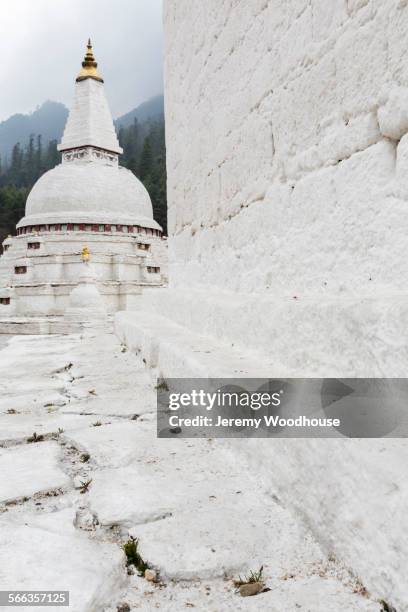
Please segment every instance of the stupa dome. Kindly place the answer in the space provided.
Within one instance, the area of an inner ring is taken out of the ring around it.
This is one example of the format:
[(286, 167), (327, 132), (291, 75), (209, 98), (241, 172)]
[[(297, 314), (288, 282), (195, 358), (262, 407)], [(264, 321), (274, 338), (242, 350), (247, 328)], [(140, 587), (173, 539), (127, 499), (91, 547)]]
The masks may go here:
[(59, 148), (63, 162), (43, 175), (33, 187), (27, 199), (25, 217), (17, 224), (18, 234), (33, 231), (84, 230), (89, 225), (100, 230), (115, 230), (133, 232), (135, 227), (148, 228), (161, 232), (161, 227), (153, 218), (152, 204), (147, 190), (131, 171), (119, 165), (119, 156), (122, 152), (105, 95), (103, 80), (98, 71), (90, 39), (82, 68), (76, 80), (74, 99)]
[(33, 187), (26, 201), (26, 215), (20, 222), (18, 226), (57, 223), (102, 223), (138, 225), (154, 228), (161, 228), (152, 218), (152, 204), (147, 190), (131, 171), (117, 165), (106, 165), (102, 163), (83, 161), (61, 164), (44, 174)]

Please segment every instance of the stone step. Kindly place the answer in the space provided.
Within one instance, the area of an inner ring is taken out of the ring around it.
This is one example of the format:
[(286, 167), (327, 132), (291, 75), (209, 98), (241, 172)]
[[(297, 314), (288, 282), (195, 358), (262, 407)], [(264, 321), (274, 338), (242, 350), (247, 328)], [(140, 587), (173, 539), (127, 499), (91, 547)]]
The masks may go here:
[[(112, 544), (93, 541), (74, 529), (75, 509), (51, 513), (51, 515), (25, 513), (23, 525), (4, 514), (0, 519), (0, 529), (2, 544), (0, 548), (0, 589), (5, 590), (40, 590), (69, 591), (69, 608), (61, 607), (24, 607), (21, 609), (48, 610), (71, 610), (77, 612), (95, 612), (104, 610), (107, 602), (114, 603), (126, 582), (123, 555), (119, 547)], [(2, 608), (5, 612), (15, 610), (15, 606)]]
[[(259, 469), (252, 469), (239, 451), (244, 441), (157, 439), (155, 416), (155, 389), (141, 359), (125, 349), (113, 335), (99, 330), (70, 336), (23, 336), (12, 338), (0, 354), (4, 402), (0, 402), (0, 430), (15, 446), (0, 450), (0, 483), (0, 499), (10, 505), (0, 504), (0, 589), (37, 589), (70, 590), (70, 608), (75, 612), (117, 612), (119, 602), (128, 602), (131, 610), (160, 610), (176, 612), (190, 608), (213, 611), (324, 612), (380, 612), (380, 604), (354, 590), (358, 585), (338, 563), (330, 562), (307, 526), (284, 505), (276, 490), (260, 477)], [(122, 545), (132, 535), (140, 540), (140, 554), (158, 570), (167, 587), (152, 584), (136, 575), (127, 575)], [(258, 569), (262, 566), (267, 592), (243, 599), (236, 591), (232, 579)], [(225, 349), (195, 336), (206, 359), (208, 354), (221, 362)], [(35, 430), (38, 435), (61, 430), (56, 440), (27, 444), (23, 437)], [(147, 333), (169, 333), (166, 321), (155, 320), (153, 329), (148, 330), (142, 315), (138, 326)], [(57, 393), (60, 385), (66, 406), (59, 404)], [(176, 326), (171, 329), (173, 337), (185, 333)], [(89, 481), (86, 493), (80, 492), (80, 485)], [(182, 336), (180, 346), (186, 348), (188, 339)], [(203, 371), (208, 363), (198, 362)], [(257, 440), (256, 453), (262, 454)]]
[(219, 343), (207, 336), (193, 332), (182, 326), (161, 316), (142, 311), (135, 312), (118, 312), (115, 317), (115, 331), (120, 340), (132, 350), (141, 354), (146, 364), (151, 368), (158, 368), (159, 374), (167, 377), (193, 378), (195, 377), (210, 378), (269, 377), (274, 370), (272, 361), (263, 361), (254, 353), (241, 351), (235, 348), (233, 344)]
[(211, 337), (216, 341), (244, 352), (255, 351), (274, 363), (274, 375), (292, 377), (405, 377), (408, 357), (408, 327), (399, 323), (408, 320), (408, 304), (405, 294), (369, 296), (365, 297), (353, 296), (345, 297), (341, 295), (329, 297), (318, 295), (276, 297), (272, 294), (238, 294), (231, 292), (192, 289), (188, 291), (172, 288), (153, 291), (144, 290), (139, 309), (152, 315), (165, 316), (168, 320), (189, 330), (193, 333)]

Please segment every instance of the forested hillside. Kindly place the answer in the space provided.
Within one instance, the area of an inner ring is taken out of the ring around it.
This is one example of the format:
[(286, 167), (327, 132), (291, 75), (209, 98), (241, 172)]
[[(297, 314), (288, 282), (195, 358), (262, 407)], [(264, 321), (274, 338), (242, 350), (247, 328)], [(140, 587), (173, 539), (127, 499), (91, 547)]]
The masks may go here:
[(41, 134), (43, 143), (46, 146), (50, 140), (60, 140), (68, 115), (68, 110), (64, 104), (52, 101), (45, 102), (33, 112), (28, 114), (22, 114), (20, 113), (13, 115), (4, 121), (0, 122), (0, 155), (4, 163), (9, 163), (13, 147), (18, 141), (23, 148), (28, 144), (31, 134)]
[(16, 224), (24, 214), (26, 198), (31, 188), (38, 178), (46, 171), (52, 168), (59, 162), (60, 156), (57, 150), (57, 141), (51, 141), (44, 150), (42, 144), (42, 137), (32, 135), (28, 144), (23, 150), (19, 142), (13, 146), (10, 163), (6, 165), (0, 161), (0, 242), (9, 234), (14, 234)]
[(118, 134), (120, 143), (124, 150), (120, 163), (131, 170), (143, 183), (150, 195), (153, 206), (153, 215), (155, 219), (163, 228), (165, 234), (167, 234), (167, 205), (166, 182), (166, 157), (164, 120), (148, 121), (140, 124), (136, 118), (128, 128), (120, 127)]
[[(57, 151), (57, 140), (52, 140), (43, 147), (43, 139), (41, 134), (32, 134), (24, 147), (18, 141), (14, 144), (9, 161), (0, 161), (0, 242), (8, 235), (15, 233), (15, 225), (24, 214), (25, 200), (32, 186), (43, 173), (52, 168), (60, 162), (60, 155)], [(152, 200), (154, 217), (167, 233), (166, 167), (164, 125), (164, 119), (160, 115), (156, 118), (139, 122), (136, 117), (128, 127), (121, 126), (118, 131), (119, 141), (124, 150), (120, 163), (131, 170), (143, 183), (149, 192)]]

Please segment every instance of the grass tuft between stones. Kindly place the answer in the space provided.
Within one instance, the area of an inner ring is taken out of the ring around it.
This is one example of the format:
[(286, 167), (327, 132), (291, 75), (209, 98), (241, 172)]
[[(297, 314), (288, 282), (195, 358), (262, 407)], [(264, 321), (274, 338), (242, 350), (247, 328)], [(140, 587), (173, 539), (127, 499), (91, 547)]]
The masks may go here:
[(44, 436), (41, 434), (37, 434), (35, 431), (31, 436), (27, 438), (27, 443), (35, 443), (44, 441)]
[(261, 566), (259, 570), (254, 572), (255, 571), (251, 571), (248, 576), (245, 576), (243, 580), (240, 575), (238, 579), (239, 580), (234, 580), (234, 585), (237, 587), (247, 584), (257, 583), (262, 582), (263, 578), (263, 566)]
[(169, 391), (169, 388), (166, 381), (162, 379), (163, 380), (159, 380), (155, 388), (159, 391)]
[(90, 479), (86, 481), (82, 481), (80, 486), (79, 489), (80, 493), (83, 494), (87, 493), (92, 482), (92, 479)]
[(395, 608), (384, 600), (382, 599), (378, 601), (382, 607), (381, 612), (397, 612), (396, 608)]
[(143, 577), (147, 569), (150, 569), (150, 566), (148, 562), (144, 560), (138, 550), (138, 546), (139, 542), (138, 539), (131, 537), (122, 547), (127, 559), (127, 567), (133, 566), (138, 570), (139, 576)]

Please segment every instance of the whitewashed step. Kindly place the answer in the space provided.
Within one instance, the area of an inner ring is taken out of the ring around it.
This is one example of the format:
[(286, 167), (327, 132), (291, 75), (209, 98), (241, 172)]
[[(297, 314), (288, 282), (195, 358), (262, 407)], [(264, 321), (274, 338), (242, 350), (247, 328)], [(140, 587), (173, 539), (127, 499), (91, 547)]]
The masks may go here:
[(70, 479), (62, 470), (59, 465), (60, 449), (56, 442), (38, 442), (6, 449), (0, 449), (0, 492), (0, 502), (5, 502), (60, 488), (64, 488), (70, 486)]
[[(119, 547), (113, 544), (96, 542), (89, 539), (85, 534), (77, 533), (72, 529), (72, 521), (62, 520), (56, 523), (57, 513), (50, 515), (49, 526), (39, 527), (32, 523), (28, 514), (25, 525), (18, 525), (5, 516), (0, 519), (0, 537), (2, 544), (0, 548), (0, 590), (64, 590), (70, 592), (70, 607), (35, 607), (34, 610), (48, 612), (64, 610), (71, 610), (75, 612), (102, 612), (107, 604), (116, 602), (120, 591), (126, 583), (126, 572), (124, 566), (124, 556)], [(15, 611), (16, 607), (4, 607), (2, 611)], [(53, 528), (54, 523), (59, 529)]]
[(142, 311), (135, 312), (118, 312), (115, 317), (115, 331), (121, 341), (127, 345), (130, 349), (140, 353), (149, 367), (156, 368), (167, 377), (210, 377), (258, 377), (268, 377), (273, 369), (273, 364), (260, 359), (256, 354), (250, 352), (245, 353), (236, 349), (231, 345), (216, 342), (213, 338), (195, 333), (163, 317)]

